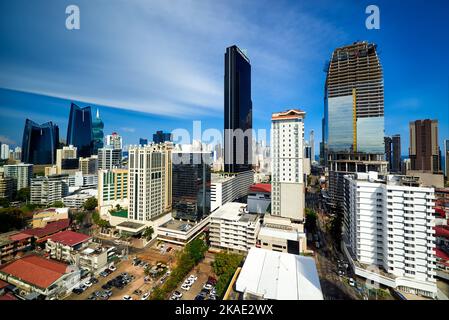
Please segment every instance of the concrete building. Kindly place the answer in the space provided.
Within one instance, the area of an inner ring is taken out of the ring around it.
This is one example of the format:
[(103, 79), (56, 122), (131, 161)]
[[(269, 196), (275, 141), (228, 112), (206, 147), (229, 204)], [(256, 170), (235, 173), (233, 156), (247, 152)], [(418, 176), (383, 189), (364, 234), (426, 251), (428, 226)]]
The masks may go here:
[(82, 193), (78, 193), (67, 196), (62, 198), (62, 202), (64, 203), (64, 206), (69, 208), (76, 209), (81, 209), (86, 201), (90, 198), (93, 197), (88, 193), (84, 193), (80, 192)]
[(344, 251), (357, 275), (379, 283), (388, 287), (396, 288), (406, 292), (435, 298), (437, 291), (435, 276), (435, 238), (433, 229), (435, 225), (434, 210), (434, 189), (421, 186), (416, 178), (404, 176), (389, 175), (385, 177), (379, 176), (377, 172), (370, 172), (346, 176), (344, 185), (345, 195), (344, 218), (343, 229)]
[(96, 174), (97, 174), (98, 166), (98, 155), (93, 155), (90, 157), (85, 157), (87, 158), (80, 157), (79, 160), (79, 171), (81, 171), (83, 175)]
[(247, 209), (245, 204), (233, 202), (229, 202), (219, 208), (210, 215), (209, 238), (211, 247), (222, 250), (240, 252), (246, 252), (252, 247), (256, 246), (256, 240), (260, 227), (260, 218), (258, 214), (250, 214)]
[(110, 210), (114, 209), (118, 205), (122, 208), (128, 208), (129, 203), (128, 198), (128, 169), (113, 169), (111, 170), (99, 170), (98, 174), (98, 205), (99, 211), (101, 216), (108, 216)]
[(410, 129), (410, 143), (409, 154), (411, 161), (411, 171), (420, 171), (435, 174), (441, 174), (441, 160), (440, 149), (438, 143), (438, 120), (432, 120), (426, 119), (424, 120), (417, 120), (409, 123)]
[(52, 235), (48, 237), (46, 244), (46, 250), (49, 254), (52, 259), (61, 260), (65, 261), (72, 264), (75, 262), (73, 258), (74, 252), (80, 248), (92, 238), (84, 234), (67, 230)]
[(105, 139), (106, 141), (106, 146), (109, 146), (113, 148), (114, 149), (123, 149), (122, 137), (115, 132), (114, 132), (110, 135), (106, 135)]
[(445, 175), (447, 180), (449, 180), (449, 139), (445, 139), (447, 140), (444, 140), (444, 147), (445, 165)]
[(243, 300), (324, 300), (319, 279), (316, 265), (313, 258), (285, 253), (280, 253), (258, 248), (251, 248), (236, 282), (236, 291), (243, 293)]
[(65, 219), (69, 219), (69, 208), (47, 208), (49, 209), (44, 209), (34, 212), (32, 220), (32, 227), (35, 228), (43, 228), (49, 223)]
[(96, 188), (98, 184), (98, 175), (96, 174), (83, 174), (82, 171), (76, 171), (74, 175), (70, 175), (68, 178), (68, 184), (70, 189), (76, 190), (82, 188)]
[(33, 174), (33, 164), (28, 164), (21, 163), (14, 165), (6, 165), (3, 167), (4, 169), (5, 176), (10, 177), (14, 180), (15, 188), (17, 191), (30, 186), (31, 179)]
[(250, 187), (254, 182), (254, 173), (251, 171), (246, 171), (239, 173), (211, 173), (211, 211), (215, 210), (221, 206), (229, 202), (248, 196), (249, 191)]
[(271, 184), (266, 184), (258, 183), (250, 186), (250, 191), (247, 202), (248, 204), (248, 211), (251, 213), (266, 214), (271, 202)]
[(98, 149), (98, 169), (107, 169), (120, 168), (121, 166), (122, 150), (120, 149), (114, 149), (114, 148), (110, 146), (106, 146), (106, 147)]
[(39, 177), (31, 179), (30, 198), (30, 203), (35, 204), (45, 205), (49, 205), (57, 201), (61, 201), (63, 197), (67, 196), (68, 192), (68, 177), (67, 173), (62, 175), (55, 175), (44, 177)]
[(304, 122), (305, 112), (298, 110), (292, 109), (284, 112), (276, 113), (272, 114), (271, 136), (272, 152), (272, 199), (271, 214), (297, 221), (304, 221), (304, 181), (303, 160)]
[(16, 231), (12, 231), (10, 232), (0, 234), (0, 265), (1, 265), (15, 258), (25, 251), (31, 248), (31, 241), (32, 235), (22, 234)]
[(10, 149), (8, 144), (1, 144), (1, 149), (0, 156), (2, 160), (10, 159), (9, 158)]
[(170, 243), (181, 245), (185, 245), (195, 238), (208, 227), (209, 223), (209, 217), (205, 217), (205, 218), (199, 221), (188, 221), (176, 219), (172, 219), (162, 224), (157, 227), (157, 236), (158, 240)]
[(6, 198), (10, 200), (12, 199), (14, 192), (14, 181), (12, 178), (8, 177), (5, 176), (4, 172), (0, 172), (0, 198)]
[(128, 174), (129, 184), (129, 202), (128, 219), (145, 224), (151, 224), (151, 221), (163, 214), (170, 211), (171, 205), (168, 200), (171, 195), (171, 161), (172, 143), (153, 145), (142, 146), (131, 146), (129, 149), (129, 170)]
[(68, 145), (70, 146), (65, 146), (61, 149), (56, 149), (56, 162), (57, 174), (67, 173), (69, 174), (73, 172), (78, 169), (79, 161), (77, 155), (77, 148), (72, 145)]

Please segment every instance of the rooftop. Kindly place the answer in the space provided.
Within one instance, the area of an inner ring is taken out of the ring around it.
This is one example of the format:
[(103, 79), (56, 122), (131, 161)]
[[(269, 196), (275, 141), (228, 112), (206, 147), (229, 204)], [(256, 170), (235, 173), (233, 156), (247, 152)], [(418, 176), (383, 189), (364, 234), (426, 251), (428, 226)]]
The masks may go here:
[(436, 237), (440, 237), (449, 238), (449, 227), (447, 226), (435, 226), (434, 228)]
[(2, 273), (10, 275), (25, 282), (43, 289), (47, 288), (64, 275), (67, 271), (68, 265), (63, 263), (50, 260), (34, 255), (30, 255), (6, 264), (0, 268), (0, 273)]
[(233, 221), (246, 222), (254, 222), (258, 219), (258, 214), (251, 214), (246, 211), (247, 205), (245, 204), (234, 202), (228, 202), (213, 212), (210, 216), (213, 218)]
[(271, 251), (259, 248), (251, 248), (236, 283), (236, 289), (237, 291), (255, 295), (264, 299), (283, 300), (323, 300), (323, 296), (314, 259), (313, 258), (279, 252)]
[(25, 229), (27, 230), (22, 231), (22, 233), (34, 236), (38, 238), (41, 238), (50, 235), (68, 228), (70, 224), (70, 223), (69, 219), (62, 219), (57, 221), (48, 223), (45, 227), (41, 228)]
[(63, 244), (64, 245), (73, 247), (90, 239), (91, 237), (84, 234), (71, 231), (66, 230), (68, 231), (63, 231), (52, 235), (47, 238), (50, 239), (54, 242)]
[(186, 232), (195, 226), (193, 225), (195, 224), (184, 221), (176, 219), (173, 219), (161, 225), (160, 228), (165, 228), (173, 230)]
[(271, 193), (271, 184), (258, 183), (250, 186), (250, 191), (255, 192), (260, 192)]

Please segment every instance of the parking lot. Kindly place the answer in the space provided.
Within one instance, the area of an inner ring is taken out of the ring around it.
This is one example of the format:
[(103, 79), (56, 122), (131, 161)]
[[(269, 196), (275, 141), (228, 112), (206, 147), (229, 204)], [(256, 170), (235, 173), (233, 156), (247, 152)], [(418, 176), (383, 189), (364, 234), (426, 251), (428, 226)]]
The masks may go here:
[[(165, 245), (162, 249), (156, 245), (150, 248), (146, 248), (134, 256), (129, 257), (129, 259), (119, 262), (116, 266), (116, 270), (106, 277), (98, 276), (97, 275), (98, 283), (94, 284), (86, 290), (80, 294), (73, 293), (66, 299), (73, 300), (87, 300), (93, 293), (100, 291), (104, 292), (103, 286), (123, 273), (127, 273), (128, 276), (133, 279), (122, 288), (111, 287), (112, 294), (109, 298), (109, 300), (123, 300), (123, 296), (129, 296), (134, 300), (141, 300), (142, 295), (151, 291), (154, 286), (159, 282), (160, 277), (155, 279), (148, 277), (146, 282), (145, 277), (144, 267), (132, 265), (134, 257), (151, 266), (155, 266), (158, 262), (168, 265), (169, 268), (175, 261), (175, 253), (179, 248)], [(169, 247), (173, 248), (168, 251)]]

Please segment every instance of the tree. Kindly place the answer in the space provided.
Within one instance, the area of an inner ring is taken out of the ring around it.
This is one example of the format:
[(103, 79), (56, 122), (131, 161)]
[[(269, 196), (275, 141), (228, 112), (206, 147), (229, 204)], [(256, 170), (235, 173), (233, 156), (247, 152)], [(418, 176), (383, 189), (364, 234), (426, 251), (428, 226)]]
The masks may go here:
[(105, 228), (109, 228), (110, 226), (109, 222), (106, 220), (102, 219), (97, 211), (94, 211), (92, 214), (92, 218), (93, 222), (99, 226), (100, 227)]
[(97, 199), (94, 197), (90, 197), (92, 198), (87, 199), (83, 206), (85, 210), (89, 211), (93, 211), (97, 207), (98, 203)]
[(119, 203), (118, 205), (117, 203), (116, 207), (116, 211), (121, 211), (122, 209)]
[(7, 232), (13, 230), (21, 229), (21, 228), (25, 227), (26, 223), (22, 210), (21, 210), (17, 208), (3, 208), (5, 209), (0, 209), (0, 233)]
[(197, 238), (193, 240), (186, 246), (187, 251), (192, 258), (194, 259), (194, 263), (196, 264), (204, 258), (204, 255), (208, 248), (207, 245), (204, 240), (200, 239), (201, 238)]
[(27, 202), (30, 198), (30, 189), (28, 186), (27, 188), (23, 188), (18, 191), (15, 198), (16, 201), (25, 202)]
[(7, 208), (11, 207), (10, 206), (10, 201), (6, 198), (0, 198), (0, 207)]
[(317, 215), (315, 211), (311, 209), (307, 208), (305, 210), (306, 216), (305, 227), (308, 232), (315, 232), (317, 228)]
[(61, 201), (56, 201), (54, 202), (47, 207), (51, 208), (50, 207), (58, 208), (62, 208), (64, 207), (64, 203)]
[(74, 214), (74, 218), (77, 223), (80, 224), (83, 222), (86, 214), (83, 212), (77, 212)]
[(154, 230), (152, 226), (150, 226), (146, 228), (143, 234), (143, 235), (147, 241), (151, 240), (154, 233)]

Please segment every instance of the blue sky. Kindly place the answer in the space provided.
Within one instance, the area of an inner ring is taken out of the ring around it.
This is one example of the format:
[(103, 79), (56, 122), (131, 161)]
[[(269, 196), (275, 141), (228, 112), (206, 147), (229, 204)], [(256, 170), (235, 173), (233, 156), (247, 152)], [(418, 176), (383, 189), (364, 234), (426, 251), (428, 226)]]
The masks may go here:
[[(252, 66), (252, 97), (255, 128), (270, 128), (270, 113), (293, 107), (306, 110), (306, 131), (315, 129), (316, 151), (321, 137), (321, 124), (325, 75), (323, 68), (334, 48), (360, 40), (377, 42), (384, 71), (386, 134), (401, 133), (404, 155), (408, 147), (408, 122), (419, 118), (435, 118), (439, 120), (441, 147), (443, 138), (449, 138), (449, 41), (448, 0), (412, 1), (323, 1), (278, 1), (256, 0), (240, 1), (172, 0), (168, 1), (108, 0), (84, 1), (17, 0), (0, 2), (0, 119), (0, 140), (15, 145), (20, 143), (26, 116), (38, 122), (55, 121), (60, 127), (61, 137), (65, 139), (70, 101), (76, 101), (81, 105), (99, 106), (106, 134), (115, 131), (124, 136), (125, 144), (137, 143), (140, 136), (150, 138), (155, 130), (192, 129), (192, 120), (202, 120), (202, 128), (223, 128), (223, 84), (225, 47), (234, 44), (247, 50)], [(81, 15), (81, 29), (70, 31), (65, 28), (65, 8), (71, 4), (79, 5)], [(381, 30), (366, 30), (365, 25), (365, 9), (371, 3), (380, 7)]]

